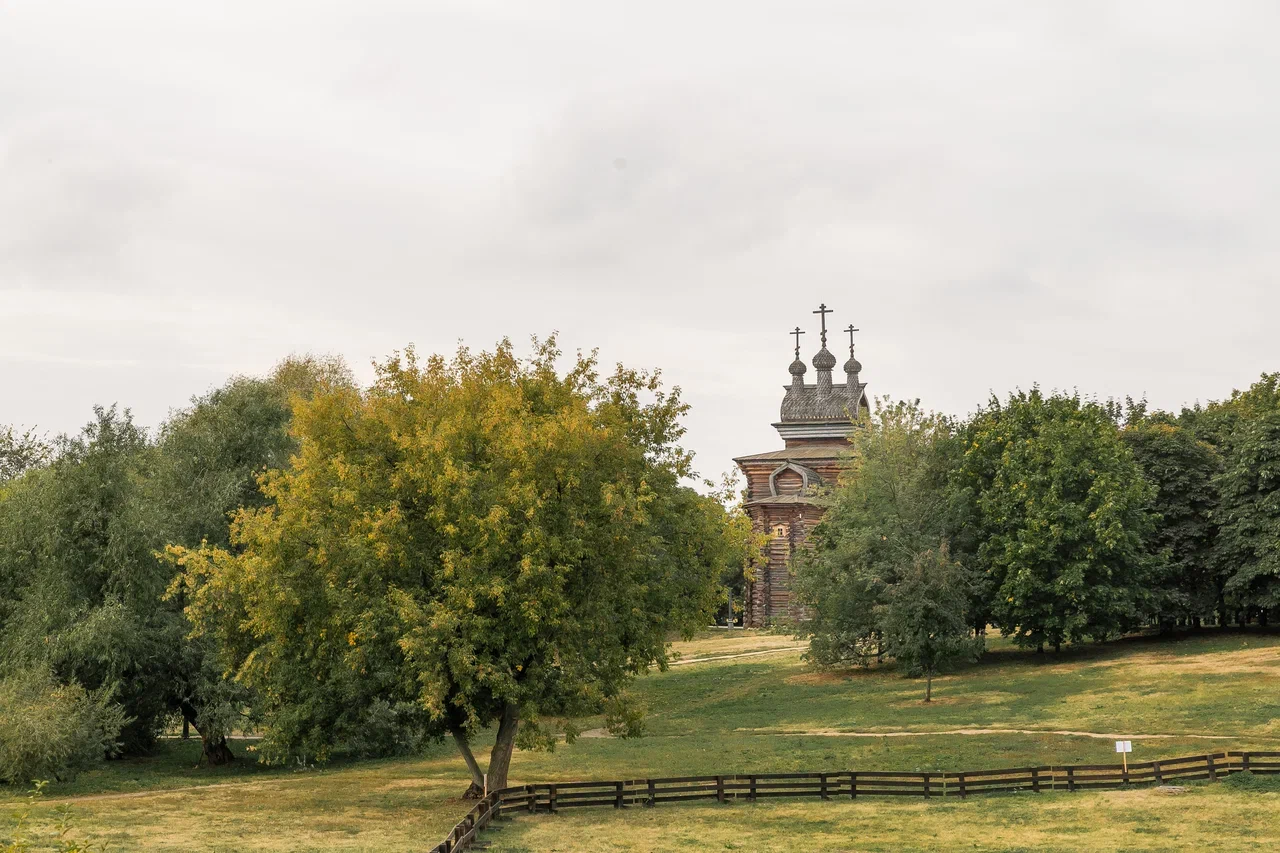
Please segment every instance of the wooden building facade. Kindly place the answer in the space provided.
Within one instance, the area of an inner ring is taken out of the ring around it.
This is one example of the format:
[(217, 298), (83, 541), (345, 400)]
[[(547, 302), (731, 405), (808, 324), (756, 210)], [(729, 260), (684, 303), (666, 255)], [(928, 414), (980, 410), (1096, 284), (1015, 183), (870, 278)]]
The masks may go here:
[(757, 531), (768, 532), (767, 562), (747, 586), (744, 625), (759, 628), (771, 622), (803, 616), (792, 603), (790, 569), (793, 556), (802, 545), (809, 530), (821, 519), (825, 507), (818, 493), (822, 486), (835, 483), (849, 447), (849, 434), (856, 421), (869, 414), (869, 405), (860, 376), (861, 365), (854, 355), (853, 333), (858, 330), (851, 326), (845, 330), (850, 336), (850, 356), (844, 367), (844, 383), (832, 382), (836, 359), (827, 349), (825, 321), (828, 310), (823, 304), (817, 312), (822, 319), (821, 348), (813, 359), (817, 382), (806, 384), (807, 365), (800, 359), (799, 327), (793, 333), (796, 337), (795, 360), (790, 364), (791, 383), (785, 387), (779, 421), (774, 424), (785, 447), (734, 459), (746, 478), (747, 494), (746, 509)]

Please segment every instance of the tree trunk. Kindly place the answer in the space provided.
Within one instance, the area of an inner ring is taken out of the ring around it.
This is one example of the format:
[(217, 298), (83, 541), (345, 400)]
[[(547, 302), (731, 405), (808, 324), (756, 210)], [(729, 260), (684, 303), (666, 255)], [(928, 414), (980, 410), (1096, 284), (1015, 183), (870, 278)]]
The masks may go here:
[(471, 750), (467, 736), (461, 728), (452, 728), (451, 733), (460, 752), (471, 774), (472, 780), (468, 788), (463, 795), (463, 799), (481, 799), (484, 795), (484, 776)]
[(924, 701), (927, 703), (931, 702), (931, 687), (933, 674), (931, 670), (927, 670), (926, 673), (926, 696)]
[(225, 734), (215, 734), (211, 732), (202, 732), (197, 724), (198, 714), (194, 706), (184, 701), (181, 706), (181, 710), (184, 721), (184, 736), (189, 725), (201, 737), (202, 751), (200, 762), (207, 761), (210, 766), (222, 766), (230, 763), (235, 760), (235, 756), (230, 749)]
[(1055, 655), (1060, 654), (1061, 648), (1061, 641), (1054, 641), (1053, 646)]
[(514, 703), (507, 703), (504, 709), (494, 745), (491, 754), (488, 771), (488, 790), (494, 790), (507, 787), (509, 769), (519, 722), (519, 707)]
[(202, 748), (202, 758), (212, 766), (222, 766), (230, 763), (235, 760), (235, 756), (230, 749), (226, 738), (223, 734), (215, 737), (207, 737), (201, 734)]

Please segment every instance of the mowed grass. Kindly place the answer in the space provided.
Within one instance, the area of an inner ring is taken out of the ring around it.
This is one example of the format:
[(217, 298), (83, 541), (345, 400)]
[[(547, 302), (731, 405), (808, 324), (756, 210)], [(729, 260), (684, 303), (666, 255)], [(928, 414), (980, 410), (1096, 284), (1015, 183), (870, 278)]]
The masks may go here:
[[(1114, 762), (1112, 734), (1135, 738), (1133, 760), (1245, 748), (1280, 749), (1280, 636), (1256, 632), (1211, 633), (1175, 640), (1138, 639), (1038, 656), (997, 641), (985, 661), (935, 681), (935, 702), (923, 704), (923, 684), (887, 668), (833, 673), (814, 673), (794, 650), (696, 663), (697, 658), (736, 655), (797, 645), (790, 637), (739, 631), (710, 633), (678, 646), (683, 664), (638, 680), (635, 691), (649, 708), (647, 737), (635, 740), (585, 736), (550, 753), (517, 752), (511, 783), (828, 769), (962, 770), (1024, 765)], [(870, 800), (853, 803), (789, 802), (599, 810), (517, 819), (486, 839), (507, 850), (789, 849), (796, 827), (818, 832), (802, 849), (1172, 849), (1201, 843), (1241, 850), (1275, 835), (1280, 803), (1274, 793), (1241, 791), (1219, 785), (1196, 788), (1177, 798), (1142, 792), (998, 796), (953, 803)], [(221, 851), (407, 851), (432, 846), (470, 806), (457, 798), (467, 781), (463, 764), (445, 743), (414, 759), (335, 763), (322, 768), (262, 768), (246, 760), (229, 769), (196, 768), (197, 743), (169, 741), (152, 758), (114, 762), (49, 791), (48, 803), (73, 802), (79, 832), (122, 850)], [(940, 734), (957, 729), (989, 730), (979, 735)], [(596, 730), (602, 719), (579, 721)]]
[(1280, 785), (1264, 792), (1245, 792), (1226, 784), (1195, 786), (1176, 796), (1148, 789), (1080, 794), (997, 795), (960, 801), (905, 801), (897, 799), (864, 799), (854, 802), (779, 801), (755, 804), (693, 804), (682, 807), (635, 808), (617, 812), (586, 809), (504, 822), (500, 831), (487, 834), (493, 853), (544, 853), (588, 851), (644, 853), (663, 851), (881, 851), (928, 850), (1035, 851), (1039, 853), (1078, 853), (1082, 851), (1164, 851), (1197, 849), (1270, 851), (1280, 849)]

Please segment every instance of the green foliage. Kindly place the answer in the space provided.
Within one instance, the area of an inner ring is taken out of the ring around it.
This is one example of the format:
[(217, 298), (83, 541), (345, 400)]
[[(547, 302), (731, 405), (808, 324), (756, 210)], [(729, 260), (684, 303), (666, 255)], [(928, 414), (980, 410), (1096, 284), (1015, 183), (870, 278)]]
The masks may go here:
[(14, 673), (0, 680), (0, 783), (22, 784), (38, 778), (69, 779), (82, 770), (119, 751), (118, 738), (127, 721), (120, 707), (106, 691), (90, 692), (76, 684), (60, 685), (47, 673), (34, 670)]
[(1219, 558), (1227, 569), (1226, 593), (1237, 606), (1265, 611), (1280, 608), (1280, 372), (1264, 376), (1246, 392), (1235, 394), (1228, 405), (1235, 414), (1232, 430), (1225, 442), (1225, 467), (1217, 481), (1221, 497), (1219, 516), (1220, 529), (1217, 544)]
[(267, 379), (236, 378), (174, 415), (153, 442), (126, 411), (97, 408), (92, 422), (77, 436), (61, 436), (48, 453), (31, 437), (0, 431), (0, 466), (25, 473), (0, 487), (0, 674), (31, 668), (51, 671), (58, 681), (113, 695), (130, 721), (120, 738), (127, 754), (149, 750), (159, 729), (173, 712), (181, 712), (206, 737), (218, 737), (243, 721), (242, 710), (253, 702), (245, 687), (226, 680), (208, 641), (185, 639), (190, 630), (180, 600), (161, 602), (173, 574), (172, 564), (157, 558), (166, 543), (229, 545), (230, 514), (239, 507), (265, 504), (256, 481), (265, 469), (285, 466), (296, 445), (288, 433), (292, 399), (312, 392), (322, 376), (351, 384), (344, 367), (335, 360), (296, 358), (285, 362)]
[[(266, 471), (286, 468), (298, 444), (289, 431), (294, 400), (306, 400), (321, 387), (355, 387), (349, 371), (339, 359), (306, 356), (286, 359), (266, 378), (236, 377), (204, 396), (193, 399), (190, 407), (175, 414), (163, 427), (157, 443), (155, 469), (148, 486), (148, 500), (162, 511), (163, 539), (155, 545), (158, 550), (165, 544), (196, 548), (205, 544), (230, 549), (230, 520), (234, 511), (264, 507), (270, 502), (258, 485)], [(176, 648), (179, 653), (173, 663), (168, 705), (194, 726), (206, 743), (217, 742), (234, 729), (255, 719), (244, 712), (256, 708), (256, 698), (246, 685), (226, 678), (211, 636), (187, 636)], [(412, 736), (386, 727), (404, 714), (385, 703), (370, 709), (370, 717), (354, 730), (351, 748), (358, 754), (393, 754), (405, 748), (400, 739)], [(185, 635), (191, 630), (182, 611), (185, 603), (178, 588), (166, 598)]]
[(980, 640), (972, 636), (966, 616), (968, 578), (963, 567), (951, 558), (944, 544), (935, 550), (928, 550), (915, 555), (910, 564), (897, 572), (895, 580), (885, 588), (884, 602), (877, 607), (877, 617), (882, 627), (886, 651), (905, 667), (908, 674), (923, 675), (927, 678), (925, 701), (931, 701), (932, 677), (942, 669), (959, 662), (973, 659), (981, 649)]
[(1139, 465), (1145, 480), (1154, 487), (1146, 510), (1158, 522), (1145, 544), (1153, 559), (1152, 585), (1156, 618), (1164, 626), (1212, 613), (1222, 599), (1224, 579), (1218, 570), (1213, 551), (1217, 528), (1214, 518), (1218, 510), (1217, 475), (1223, 466), (1218, 448), (1197, 437), (1192, 428), (1163, 413), (1147, 414), (1144, 410), (1135, 412), (1121, 434)]
[(0, 487), (7, 481), (15, 479), (27, 471), (39, 466), (47, 461), (51, 451), (50, 447), (31, 430), (19, 434), (12, 427), (0, 426)]
[(145, 485), (155, 459), (144, 431), (133, 423), (130, 413), (97, 407), (94, 418), (78, 436), (58, 439), (55, 460), (12, 483), (0, 501), (0, 595), (6, 599), (0, 614), (4, 621), (0, 642), (0, 673), (29, 668), (49, 670), (59, 682), (112, 693), (130, 720), (120, 737), (127, 751), (148, 749), (167, 711), (165, 696), (173, 650), (181, 647), (181, 620), (157, 606), (170, 572), (152, 554), (160, 538), (160, 519), (155, 505), (145, 499)]
[(964, 456), (954, 484), (971, 503), (970, 520), (976, 541), (975, 564), (993, 590), (993, 618), (1000, 628), (1022, 645), (1036, 646), (1112, 637), (1143, 623), (1154, 606), (1148, 591), (1149, 561), (1143, 543), (1154, 525), (1147, 509), (1154, 497), (1131, 453), (1120, 438), (1111, 409), (1075, 396), (1045, 395), (1037, 390), (1015, 393), (1003, 404), (994, 397), (963, 431)]
[(646, 707), (627, 692), (606, 699), (604, 707), (605, 717), (605, 728), (611, 735), (621, 738), (635, 738), (642, 737), (645, 731)]
[(495, 352), (419, 360), (411, 351), (380, 366), (373, 388), (326, 387), (297, 409), (294, 431), (300, 443), (292, 468), (268, 475), (263, 487), (275, 505), (239, 512), (231, 539), (238, 553), (212, 547), (171, 550), (184, 572), (182, 590), (199, 632), (216, 638), (237, 678), (264, 691), (270, 725), (265, 754), (327, 756), (337, 740), (363, 723), (365, 709), (377, 698), (418, 703), (422, 724), (438, 735), (450, 730), (461, 746), (482, 729), (501, 719), (500, 746), (522, 719), (537, 728), (542, 717), (594, 710), (652, 663), (665, 664), (667, 635), (702, 625), (719, 601), (718, 580), (729, 565), (746, 557), (746, 544), (726, 536), (726, 508), (680, 484), (690, 472), (688, 454), (677, 445), (684, 406), (677, 393), (663, 393), (658, 376), (620, 368), (603, 380), (593, 358), (581, 357), (563, 377), (554, 369), (559, 353), (550, 339), (523, 363), (505, 341)]
[(1245, 771), (1234, 773), (1222, 780), (1222, 784), (1230, 789), (1255, 793), (1280, 793), (1280, 776), (1272, 775), (1262, 775), (1256, 774), (1251, 771)]
[[(922, 557), (945, 547), (950, 516), (949, 495), (944, 487), (954, 447), (950, 420), (921, 410), (917, 401), (892, 403), (885, 398), (871, 420), (853, 432), (850, 465), (833, 494), (826, 515), (812, 533), (813, 548), (797, 561), (795, 587), (800, 600), (811, 608), (811, 618), (800, 628), (811, 641), (811, 659), (822, 666), (869, 662), (883, 651), (885, 607), (896, 583), (916, 570)], [(906, 602), (900, 598), (895, 613), (904, 614)]]

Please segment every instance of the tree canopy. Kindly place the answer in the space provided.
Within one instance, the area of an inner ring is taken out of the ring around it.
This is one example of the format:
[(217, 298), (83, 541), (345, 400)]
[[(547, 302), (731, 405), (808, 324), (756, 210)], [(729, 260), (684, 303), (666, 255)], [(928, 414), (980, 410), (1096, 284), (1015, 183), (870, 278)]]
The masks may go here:
[[(796, 585), (798, 597), (811, 611), (802, 631), (811, 641), (810, 657), (820, 665), (865, 664), (885, 651), (885, 619), (892, 617), (899, 629), (895, 636), (904, 638), (909, 610), (907, 590), (924, 593), (937, 578), (920, 576), (940, 565), (929, 557), (947, 549), (952, 511), (946, 485), (950, 458), (954, 453), (953, 424), (947, 418), (921, 410), (918, 401), (893, 403), (885, 399), (871, 419), (852, 428), (849, 465), (829, 499), (828, 511), (812, 533), (811, 548), (798, 559)], [(965, 597), (965, 586), (961, 584), (943, 596), (950, 602), (953, 594)], [(958, 581), (958, 575), (947, 572), (943, 581)], [(963, 605), (958, 618), (965, 619)]]
[(1148, 414), (1143, 407), (1132, 408), (1130, 417), (1121, 434), (1142, 470), (1143, 478), (1153, 487), (1146, 509), (1156, 523), (1145, 543), (1152, 560), (1151, 588), (1155, 619), (1167, 631), (1179, 620), (1190, 621), (1224, 607), (1225, 579), (1214, 558), (1213, 547), (1217, 532), (1218, 495), (1216, 478), (1222, 466), (1220, 452), (1173, 416), (1162, 412)]
[(232, 529), (231, 548), (170, 549), (184, 570), (181, 589), (198, 632), (216, 638), (229, 670), (262, 693), (269, 728), (267, 756), (324, 755), (345, 735), (391, 716), (433, 735), (452, 734), (480, 786), (485, 781), (469, 745), (479, 731), (497, 722), (499, 732), (488, 769), (490, 787), (503, 785), (517, 731), (525, 743), (548, 743), (547, 718), (598, 709), (621, 696), (630, 677), (666, 660), (668, 638), (703, 624), (720, 602), (718, 580), (730, 565), (745, 561), (749, 538), (727, 520), (724, 506), (681, 483), (691, 474), (689, 454), (678, 446), (685, 407), (677, 390), (664, 392), (658, 375), (622, 368), (603, 378), (593, 356), (580, 356), (563, 376), (555, 369), (559, 353), (553, 339), (537, 343), (533, 358), (520, 360), (505, 340), (495, 351), (421, 359), (411, 350), (378, 366), (376, 381), (366, 390), (330, 385), (296, 407), (293, 431), (299, 445), (291, 467), (267, 474), (262, 485), (270, 504), (239, 511)]
[(955, 482), (972, 500), (971, 522), (976, 535), (975, 568), (984, 575), (993, 591), (993, 619), (1020, 644), (1033, 646), (1111, 637), (1142, 623), (1152, 608), (1148, 591), (1149, 565), (1143, 543), (1155, 523), (1147, 509), (1154, 497), (1130, 451), (1120, 438), (1112, 409), (1068, 394), (1045, 395), (1037, 389), (1012, 394), (1005, 403), (995, 398), (967, 424), (962, 434), (964, 453)]
[(1246, 392), (1235, 395), (1228, 405), (1236, 418), (1225, 444), (1225, 467), (1216, 482), (1221, 496), (1218, 516), (1221, 527), (1215, 544), (1226, 576), (1225, 591), (1238, 606), (1259, 612), (1265, 621), (1269, 612), (1280, 607), (1280, 373), (1266, 374)]

